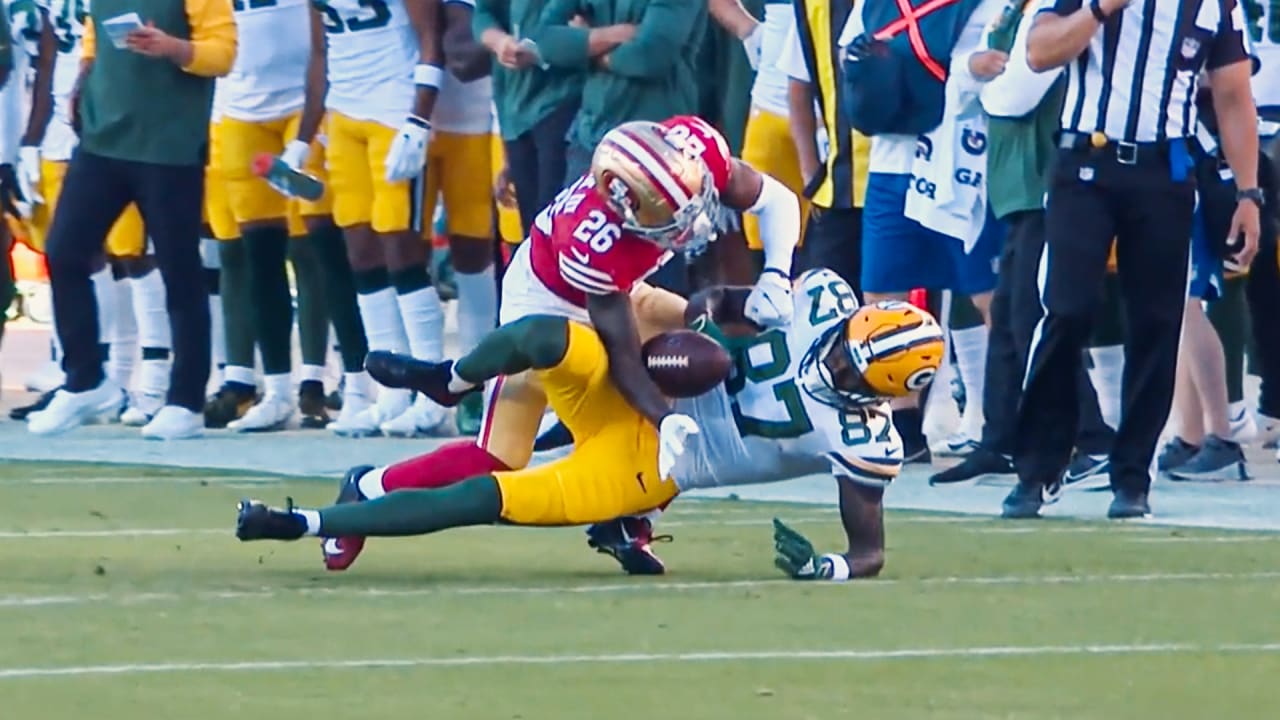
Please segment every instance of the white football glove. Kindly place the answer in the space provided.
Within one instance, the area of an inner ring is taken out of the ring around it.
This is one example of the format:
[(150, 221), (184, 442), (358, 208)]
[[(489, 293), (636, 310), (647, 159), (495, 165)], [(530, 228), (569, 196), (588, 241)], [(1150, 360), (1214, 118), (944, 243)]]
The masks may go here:
[(43, 204), (44, 200), (39, 193), (41, 177), (41, 164), (39, 146), (25, 145), (19, 149), (18, 165), (16, 174), (20, 192), (26, 202), (32, 205)]
[(287, 144), (280, 156), (281, 161), (286, 165), (296, 171), (300, 171), (306, 160), (309, 154), (309, 144), (298, 139), (294, 139)]
[(761, 274), (755, 286), (747, 299), (744, 310), (746, 318), (765, 328), (786, 326), (790, 323), (793, 312), (792, 285), (787, 278), (775, 271), (767, 271)]
[(762, 44), (764, 36), (764, 22), (758, 22), (750, 33), (745, 37), (741, 39), (750, 65), (753, 71), (758, 71), (761, 60), (762, 52)]
[(694, 418), (678, 413), (670, 413), (662, 419), (659, 429), (659, 447), (658, 466), (660, 478), (665, 480), (670, 477), (678, 458), (685, 452), (687, 436), (699, 434), (699, 428)]
[(431, 127), (427, 121), (414, 115), (409, 115), (391, 144), (385, 159), (386, 172), (385, 177), (388, 182), (397, 182), (411, 179), (419, 175), (425, 168), (427, 148), (430, 136)]

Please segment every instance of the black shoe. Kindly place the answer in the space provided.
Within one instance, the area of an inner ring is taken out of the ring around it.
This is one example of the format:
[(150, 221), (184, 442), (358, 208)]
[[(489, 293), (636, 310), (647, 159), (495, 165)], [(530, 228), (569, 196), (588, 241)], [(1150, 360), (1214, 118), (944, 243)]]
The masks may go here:
[[(359, 536), (348, 536), (336, 538), (324, 538), (321, 542), (322, 556), (327, 570), (335, 572), (347, 570), (356, 560), (362, 552), (366, 538)], [(339, 492), (335, 501), (336, 505), (361, 502), (367, 500), (359, 488), (359, 481), (365, 474), (374, 469), (372, 465), (361, 465), (349, 469), (341, 481)]]
[(9, 413), (9, 417), (13, 420), (22, 421), (26, 420), (30, 414), (44, 410), (49, 405), (58, 390), (54, 389), (43, 394), (34, 402), (28, 405), (19, 407), (12, 408)]
[(225, 428), (227, 424), (242, 417), (260, 399), (254, 386), (236, 382), (225, 382), (222, 386), (206, 403), (204, 409), (205, 428), (216, 429)]
[(340, 483), (339, 492), (334, 502), (335, 505), (359, 502), (367, 500), (359, 488), (359, 480), (375, 467), (371, 465), (359, 465), (348, 469)]
[(305, 380), (300, 383), (298, 394), (298, 406), (301, 419), (300, 424), (303, 429), (322, 429), (327, 426), (330, 421), (327, 411), (323, 382), (315, 380)]
[(1169, 471), (1171, 479), (1180, 481), (1193, 480), (1201, 481), (1248, 480), (1244, 454), (1240, 444), (1211, 435), (1206, 438), (1199, 451), (1188, 460)]
[(534, 452), (540, 452), (547, 451), (571, 445), (574, 443), (574, 438), (563, 422), (557, 421), (553, 426), (539, 436), (535, 439)]
[(1088, 454), (1077, 450), (1074, 454), (1064, 475), (1063, 484), (1065, 488), (1076, 489), (1100, 489), (1109, 487), (1110, 483), (1108, 472), (1110, 465), (1109, 456)]
[(1159, 471), (1168, 472), (1182, 465), (1192, 458), (1199, 450), (1199, 446), (1193, 445), (1176, 436), (1162, 448), (1157, 460), (1157, 467)]
[(587, 531), (589, 547), (614, 558), (629, 575), (660, 575), (665, 573), (665, 564), (652, 551), (650, 545), (654, 542), (669, 542), (673, 538), (669, 535), (653, 536), (651, 523), (646, 518), (625, 517), (589, 526)]
[(262, 540), (266, 539), (288, 541), (297, 540), (306, 533), (307, 525), (303, 517), (295, 513), (292, 498), (287, 498), (287, 504), (285, 509), (270, 507), (257, 500), (243, 499), (239, 502), (236, 530), (236, 537), (242, 541)]
[(1108, 518), (1115, 519), (1147, 518), (1152, 516), (1148, 500), (1148, 494), (1144, 492), (1137, 493), (1129, 491), (1117, 490), (1114, 498), (1108, 510)]
[(1023, 519), (1038, 518), (1040, 510), (1044, 502), (1044, 490), (1038, 486), (1030, 486), (1019, 482), (1004, 499), (1002, 506), (1002, 517), (1008, 519)]
[(476, 386), (462, 393), (456, 393), (449, 390), (448, 385), (452, 378), (453, 360), (435, 363), (418, 360), (410, 356), (386, 351), (372, 351), (366, 356), (365, 367), (374, 380), (386, 387), (410, 389), (420, 392), (443, 407), (456, 407), (468, 393), (480, 390), (482, 386)]
[(1011, 474), (1015, 471), (1009, 459), (982, 446), (979, 447), (969, 454), (958, 464), (948, 469), (933, 475), (929, 480), (929, 485), (941, 485), (959, 483), (978, 479), (987, 475)]

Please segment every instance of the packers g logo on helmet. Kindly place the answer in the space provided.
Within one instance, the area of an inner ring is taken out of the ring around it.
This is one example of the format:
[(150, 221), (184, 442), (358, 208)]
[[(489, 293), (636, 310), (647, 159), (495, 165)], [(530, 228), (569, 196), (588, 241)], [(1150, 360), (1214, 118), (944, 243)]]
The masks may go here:
[(883, 397), (901, 397), (926, 388), (937, 372), (943, 357), (943, 337), (941, 328), (930, 314), (908, 303), (899, 301), (884, 301), (860, 308), (846, 323), (845, 336), (855, 365), (872, 391)]
[(715, 237), (713, 217), (718, 206), (718, 197), (709, 171), (703, 161), (667, 139), (667, 131), (656, 122), (636, 121), (622, 124), (609, 131), (597, 146), (592, 159), (591, 172), (597, 188), (612, 210), (622, 218), (622, 226), (625, 231), (673, 251), (695, 250)]

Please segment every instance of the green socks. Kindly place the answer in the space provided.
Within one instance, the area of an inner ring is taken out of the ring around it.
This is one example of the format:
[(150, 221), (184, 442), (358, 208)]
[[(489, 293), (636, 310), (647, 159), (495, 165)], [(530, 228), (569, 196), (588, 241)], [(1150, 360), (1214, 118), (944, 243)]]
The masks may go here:
[(480, 384), (498, 375), (511, 375), (530, 369), (547, 369), (555, 366), (563, 359), (568, 348), (568, 321), (563, 318), (548, 316), (531, 316), (498, 328), (485, 336), (473, 350), (455, 363), (454, 369), (458, 376), (469, 382)]
[(346, 247), (342, 232), (336, 225), (329, 223), (311, 229), (307, 240), (318, 261), (323, 280), (324, 294), (327, 304), (327, 316), (333, 325), (342, 358), (344, 372), (361, 372), (368, 349), (365, 329), (357, 306), (355, 281), (346, 251)]
[(298, 322), (301, 358), (303, 365), (324, 367), (327, 353), (329, 319), (321, 266), (319, 256), (307, 237), (298, 237), (289, 239), (289, 256), (294, 272), (294, 279), (297, 291)]
[(248, 255), (244, 241), (238, 240), (220, 241), (218, 245), (221, 266), (219, 282), (219, 293), (223, 307), (227, 366), (252, 369), (254, 365), (254, 344), (253, 307)]
[(264, 375), (288, 374), (291, 370), (292, 299), (285, 265), (288, 247), (288, 236), (286, 227), (282, 225), (243, 229), (242, 240), (247, 252), (251, 285), (252, 321), (263, 363)]
[(498, 523), (501, 518), (501, 494), (496, 480), (491, 476), (478, 476), (441, 489), (409, 490), (394, 492), (366, 502), (335, 505), (320, 511), (320, 535), (327, 537), (358, 536), (409, 536), (426, 534), (452, 528)]

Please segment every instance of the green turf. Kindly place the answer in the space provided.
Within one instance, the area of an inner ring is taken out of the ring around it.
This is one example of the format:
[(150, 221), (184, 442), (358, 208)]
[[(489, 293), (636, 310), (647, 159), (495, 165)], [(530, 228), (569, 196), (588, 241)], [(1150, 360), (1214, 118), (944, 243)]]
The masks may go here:
[[(837, 549), (842, 533), (832, 509), (733, 502), (680, 502), (663, 521), (677, 542), (658, 547), (673, 571), (663, 579), (630, 579), (586, 548), (580, 530), (473, 529), (418, 539), (373, 541), (358, 565), (346, 574), (324, 574), (316, 542), (241, 545), (231, 536), (235, 500), (244, 494), (315, 505), (330, 500), (332, 484), (240, 474), (6, 463), (0, 474), (0, 718), (131, 720), (138, 718), (506, 718), (526, 720), (645, 716), (665, 718), (1274, 718), (1280, 697), (1274, 677), (1280, 672), (1280, 535), (1058, 522), (1012, 523), (916, 514), (889, 515), (889, 563), (883, 579), (839, 585), (790, 583), (772, 568), (769, 519), (781, 515), (828, 549)], [(334, 667), (344, 660), (372, 666)]]

